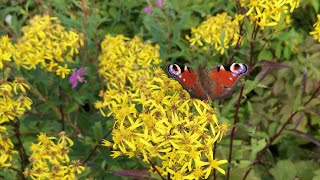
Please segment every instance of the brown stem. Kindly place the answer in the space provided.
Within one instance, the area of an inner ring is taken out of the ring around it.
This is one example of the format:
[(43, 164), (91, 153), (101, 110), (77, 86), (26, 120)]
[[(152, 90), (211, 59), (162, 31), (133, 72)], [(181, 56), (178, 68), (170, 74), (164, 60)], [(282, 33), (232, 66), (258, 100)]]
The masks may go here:
[(0, 27), (1, 27), (8, 33), (9, 37), (14, 38), (15, 40), (15, 35), (6, 27), (2, 21), (0, 21)]
[(82, 10), (84, 17), (85, 19), (87, 16), (87, 7), (84, 0), (81, 0)]
[(230, 57), (227, 62), (229, 64), (230, 62), (231, 64), (235, 55), (234, 50), (238, 48), (241, 42), (241, 41), (243, 38), (244, 33), (242, 33), (244, 23), (243, 20), (240, 26), (240, 30), (238, 31), (240, 31), (240, 35), (238, 39), (237, 38), (237, 42), (233, 50), (233, 52), (231, 56)]
[[(280, 130), (274, 135), (270, 139), (270, 140), (262, 150), (261, 150), (256, 159), (251, 165), (251, 166), (246, 172), (243, 178), (244, 179), (246, 179), (252, 169), (252, 166), (261, 161), (261, 159), (265, 154), (267, 151), (267, 150), (278, 137), (280, 137), (280, 136), (290, 122), (293, 118), (298, 112), (299, 111), (294, 111), (287, 120), (282, 126)], [(320, 89), (320, 82), (318, 82), (318, 86), (314, 93), (312, 95), (303, 105), (305, 106), (307, 105), (314, 99), (319, 95)]]
[(26, 152), (25, 148), (24, 147), (21, 139), (20, 126), (20, 122), (19, 120), (15, 120), (17, 121), (13, 123), (13, 124), (15, 131), (15, 135), (18, 141), (19, 150), (19, 154), (21, 162), (21, 172), (23, 172), (26, 166), (29, 162)]
[(97, 142), (95, 146), (91, 151), (88, 156), (81, 164), (83, 165), (87, 163), (91, 158), (96, 151), (99, 146), (101, 141), (106, 138), (111, 134), (112, 130), (111, 128), (110, 132), (109, 130), (106, 135), (98, 142)]
[[(217, 141), (214, 142), (213, 155), (213, 159), (215, 159), (216, 153), (216, 149)], [(217, 176), (216, 175), (216, 170), (214, 167), (213, 172), (213, 179), (216, 180)]]
[(61, 120), (61, 131), (65, 131), (65, 125), (64, 114), (62, 105), (59, 105), (58, 108), (60, 114)]
[[(228, 180), (230, 175), (230, 171), (232, 158), (233, 142), (235, 131), (235, 127), (237, 122), (241, 99), (243, 93), (244, 87), (244, 83), (241, 87), (235, 114), (233, 123), (232, 128), (230, 139), (229, 154), (228, 162), (229, 162), (226, 178)], [(254, 24), (254, 28), (251, 36), (250, 47), (250, 56), (249, 69), (249, 73), (252, 69), (253, 63), (253, 61), (254, 43), (258, 33), (259, 29), (258, 25), (256, 24)], [(246, 80), (248, 77), (249, 76), (246, 76)]]
[(238, 115), (240, 107), (241, 98), (243, 93), (244, 87), (244, 83), (241, 87), (238, 100), (236, 110), (234, 117), (234, 119), (231, 132), (230, 138), (229, 153), (228, 162), (229, 162), (226, 178), (228, 180), (230, 175), (230, 171), (232, 158), (233, 144), (234, 137), (235, 133), (235, 129), (238, 117)]
[[(151, 161), (151, 160), (148, 159), (148, 161), (154, 170), (158, 171), (157, 172), (160, 176), (162, 180), (166, 180), (164, 178), (159, 171)], [(170, 179), (170, 175), (168, 172), (168, 179)]]

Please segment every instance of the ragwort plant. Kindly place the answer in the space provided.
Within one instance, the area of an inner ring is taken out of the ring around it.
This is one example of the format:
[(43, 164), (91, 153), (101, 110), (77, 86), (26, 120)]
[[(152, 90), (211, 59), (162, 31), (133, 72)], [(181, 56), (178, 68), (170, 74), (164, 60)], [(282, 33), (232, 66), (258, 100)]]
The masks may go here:
[[(320, 78), (319, 69), (319, 21), (310, 23), (320, 5), (298, 0), (260, 0), (218, 1), (205, 0), (200, 3), (193, 1), (98, 1), (62, 1), (8, 1), (0, 3), (0, 33), (5, 35), (0, 38), (0, 67), (2, 76), (0, 82), (0, 175), (6, 178), (14, 174), (17, 179), (40, 179), (117, 178), (111, 174), (134, 178), (177, 179), (237, 179), (266, 178), (308, 179), (320, 177), (316, 147), (320, 146), (318, 139), (319, 130), (319, 100)], [(193, 99), (175, 80), (168, 78), (161, 68), (170, 61), (198, 65), (238, 62), (248, 63), (250, 72), (230, 100), (212, 102)], [(302, 25), (299, 17), (306, 17)]]
[[(21, 119), (27, 111), (30, 111), (33, 101), (28, 97), (27, 90), (32, 90), (33, 87), (22, 77), (14, 77), (13, 81), (11, 75), (15, 69), (21, 67), (30, 70), (40, 67), (50, 72), (54, 71), (57, 76), (63, 79), (68, 75), (70, 71), (64, 61), (65, 58), (71, 61), (73, 55), (79, 53), (78, 49), (83, 41), (80, 39), (81, 35), (71, 31), (67, 32), (56, 17), (44, 16), (37, 15), (28, 22), (30, 23), (22, 28), (24, 35), (16, 41), (18, 42), (13, 45), (8, 36), (2, 36), (0, 40), (1, 44), (0, 54), (1, 66), (0, 68), (4, 70), (0, 85), (0, 105), (1, 103), (0, 114), (1, 140), (0, 167), (10, 169), (20, 173), (20, 178), (30, 177), (33, 179), (75, 179), (77, 174), (82, 173), (85, 168), (81, 165), (80, 161), (74, 161), (70, 164), (69, 151), (69, 147), (73, 146), (73, 141), (67, 137), (65, 132), (62, 131), (56, 145), (52, 140), (56, 137), (48, 137), (43, 133), (39, 135), (39, 142), (31, 145), (30, 149), (33, 153), (29, 157), (21, 139), (20, 124)], [(18, 144), (19, 151), (15, 150), (14, 145), (8, 135), (13, 133), (9, 130), (13, 128)], [(19, 154), (21, 163), (19, 168), (17, 165), (12, 163), (14, 160), (13, 154)], [(31, 168), (26, 167), (30, 163)]]
[(214, 109), (204, 102), (196, 99), (190, 99), (189, 95), (178, 83), (171, 79), (160, 69), (153, 67), (161, 62), (158, 51), (159, 46), (153, 46), (148, 42), (144, 45), (138, 37), (131, 40), (121, 35), (114, 37), (107, 35), (105, 39), (101, 44), (102, 49), (102, 53), (99, 57), (99, 72), (106, 79), (107, 85), (107, 90), (100, 93), (103, 100), (99, 101), (95, 104), (96, 108), (100, 109), (101, 113), (106, 116), (105, 110), (109, 111), (108, 116), (112, 115), (115, 120), (112, 131), (112, 143), (104, 139), (103, 145), (108, 146), (112, 146), (113, 151), (111, 156), (115, 158), (122, 155), (126, 155), (131, 158), (134, 157), (139, 157), (145, 162), (149, 164), (151, 169), (159, 173), (162, 178), (181, 179), (191, 179), (208, 178), (214, 168), (224, 174), (226, 172), (218, 166), (228, 162), (225, 160), (219, 160), (213, 157), (213, 149), (215, 142), (220, 141), (222, 137), (227, 131), (227, 125), (218, 123)]

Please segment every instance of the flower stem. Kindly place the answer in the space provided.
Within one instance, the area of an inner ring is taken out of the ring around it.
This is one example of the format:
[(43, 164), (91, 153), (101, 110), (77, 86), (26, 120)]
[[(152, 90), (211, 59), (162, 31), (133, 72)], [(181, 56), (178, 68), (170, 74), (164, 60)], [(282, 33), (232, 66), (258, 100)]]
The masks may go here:
[(97, 142), (95, 146), (91, 151), (88, 156), (81, 164), (83, 165), (87, 163), (92, 157), (93, 155), (96, 151), (100, 144), (101, 141), (103, 141), (101, 140), (106, 138), (111, 134), (112, 130), (111, 128), (110, 132), (109, 130), (106, 135), (98, 142)]
[(234, 119), (233, 123), (230, 137), (229, 154), (228, 162), (229, 162), (226, 178), (228, 180), (230, 175), (230, 171), (232, 158), (233, 144), (234, 137), (235, 133), (235, 129), (238, 118), (238, 113), (239, 113), (241, 98), (243, 93), (244, 87), (244, 83), (241, 87), (238, 100), (236, 110), (234, 117)]
[(15, 135), (18, 141), (19, 150), (19, 154), (21, 162), (21, 172), (23, 172), (25, 168), (26, 164), (30, 163), (29, 162), (26, 152), (26, 151), (23, 145), (21, 138), (20, 127), (20, 122), (18, 118), (16, 121), (16, 122), (13, 123), (13, 125), (15, 129)]
[[(166, 180), (164, 178), (159, 171), (151, 161), (151, 160), (148, 159), (149, 162), (153, 169), (157, 171), (157, 172), (160, 176), (162, 180)], [(170, 179), (170, 175), (168, 172), (168, 180)]]

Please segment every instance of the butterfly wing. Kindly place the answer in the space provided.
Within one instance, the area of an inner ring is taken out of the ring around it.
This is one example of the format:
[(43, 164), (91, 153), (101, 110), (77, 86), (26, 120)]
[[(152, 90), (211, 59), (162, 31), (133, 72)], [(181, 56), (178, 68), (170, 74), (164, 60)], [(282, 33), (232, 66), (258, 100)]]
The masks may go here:
[(182, 65), (174, 64), (172, 64), (167, 66), (167, 74), (171, 77), (175, 78), (182, 86), (184, 89), (188, 91), (192, 98), (193, 97), (201, 99), (207, 99), (207, 96), (201, 85), (201, 82), (199, 81), (199, 77), (197, 73), (197, 72), (186, 66)]
[(248, 67), (246, 64), (238, 63), (231, 63), (233, 64), (223, 65), (213, 68), (208, 71), (208, 76), (212, 84), (211, 89), (208, 93), (208, 94), (211, 98), (212, 99), (223, 99), (231, 95), (233, 89), (241, 77), (247, 73), (248, 71)]

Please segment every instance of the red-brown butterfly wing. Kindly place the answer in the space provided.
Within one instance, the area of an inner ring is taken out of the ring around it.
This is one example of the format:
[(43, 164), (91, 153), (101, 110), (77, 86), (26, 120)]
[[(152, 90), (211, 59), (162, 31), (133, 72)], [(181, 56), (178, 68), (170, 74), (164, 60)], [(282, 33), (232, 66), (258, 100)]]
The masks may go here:
[(201, 99), (207, 99), (207, 96), (201, 85), (201, 82), (199, 81), (199, 77), (196, 71), (192, 70), (192, 69), (187, 67), (187, 66), (175, 64), (171, 64), (173, 65), (168, 65), (166, 69), (167, 69), (167, 74), (172, 77), (173, 77), (181, 84), (184, 89), (188, 91), (192, 98), (193, 97)]
[(247, 65), (239, 63), (232, 63), (234, 64), (227, 65), (223, 65), (213, 68), (208, 71), (208, 76), (211, 81), (211, 89), (208, 93), (212, 100), (213, 99), (223, 99), (231, 95), (232, 92), (234, 87), (242, 76), (246, 74), (248, 72), (248, 68)]

